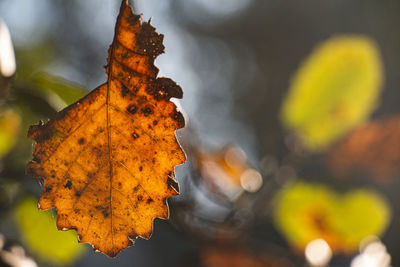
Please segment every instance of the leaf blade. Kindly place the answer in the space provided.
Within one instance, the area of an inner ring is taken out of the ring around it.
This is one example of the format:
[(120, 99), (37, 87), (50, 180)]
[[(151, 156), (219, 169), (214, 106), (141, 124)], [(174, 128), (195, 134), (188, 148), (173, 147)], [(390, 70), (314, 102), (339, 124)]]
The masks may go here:
[(108, 65), (106, 69), (108, 76), (107, 82), (94, 90), (81, 100), (61, 111), (45, 125), (32, 125), (27, 136), (37, 142), (33, 160), (27, 165), (27, 174), (44, 179), (44, 190), (39, 202), (42, 209), (55, 207), (58, 211), (57, 227), (77, 229), (81, 242), (87, 242), (112, 258), (121, 250), (132, 244), (132, 239), (138, 236), (150, 238), (155, 217), (166, 219), (170, 216), (166, 199), (178, 193), (172, 184), (176, 184), (174, 178), (174, 167), (185, 162), (185, 156), (176, 139), (175, 130), (184, 127), (184, 118), (176, 109), (175, 104), (168, 100), (172, 97), (182, 98), (182, 90), (176, 83), (167, 78), (157, 78), (158, 69), (154, 65), (154, 58), (163, 52), (162, 35), (157, 34), (149, 22), (141, 22), (140, 17), (133, 14), (127, 2), (123, 1), (116, 25), (114, 40), (109, 50)]

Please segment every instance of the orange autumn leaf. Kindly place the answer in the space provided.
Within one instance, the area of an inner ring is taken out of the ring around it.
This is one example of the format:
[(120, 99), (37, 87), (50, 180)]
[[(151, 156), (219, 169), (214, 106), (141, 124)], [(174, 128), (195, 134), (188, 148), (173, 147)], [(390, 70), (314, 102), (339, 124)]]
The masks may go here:
[(346, 176), (354, 174), (372, 175), (372, 177), (385, 180), (399, 176), (400, 167), (400, 152), (398, 148), (400, 144), (400, 115), (395, 115), (385, 119), (376, 120), (366, 124), (358, 128), (352, 132), (345, 138), (341, 141), (328, 153), (327, 158), (328, 164), (335, 173), (340, 176)]
[(47, 123), (30, 126), (28, 137), (37, 142), (32, 161), (27, 165), (27, 173), (31, 176), (44, 179), (44, 187), (39, 203), (41, 209), (57, 208), (57, 225), (59, 229), (76, 229), (81, 242), (86, 242), (107, 255), (113, 257), (121, 250), (133, 244), (133, 239), (139, 236), (147, 239), (151, 237), (154, 217), (168, 219), (169, 213), (166, 198), (178, 194), (179, 189), (174, 177), (174, 167), (185, 162), (185, 156), (176, 139), (175, 130), (184, 126), (184, 118), (169, 99), (172, 97), (181, 98), (183, 93), (180, 87), (169, 78), (157, 78), (158, 69), (154, 65), (154, 59), (160, 54), (164, 52), (163, 35), (156, 33), (150, 22), (142, 22), (140, 16), (133, 14), (127, 0), (123, 0), (116, 24), (114, 39), (110, 47), (106, 71), (108, 75), (107, 82), (94, 90), (82, 99), (61, 111)]

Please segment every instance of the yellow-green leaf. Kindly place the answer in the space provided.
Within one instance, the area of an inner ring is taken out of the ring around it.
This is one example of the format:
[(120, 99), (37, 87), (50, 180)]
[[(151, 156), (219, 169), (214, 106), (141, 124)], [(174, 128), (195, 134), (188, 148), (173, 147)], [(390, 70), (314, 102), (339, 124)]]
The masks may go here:
[(55, 215), (50, 211), (39, 211), (37, 205), (37, 200), (32, 197), (28, 197), (21, 202), (15, 209), (15, 217), (20, 233), (22, 239), (31, 252), (43, 260), (55, 264), (70, 264), (80, 257), (85, 250), (84, 246), (78, 244), (78, 238), (75, 231), (58, 231), (55, 222)]
[(370, 190), (364, 189), (359, 189), (350, 191), (343, 195), (340, 195), (326, 186), (302, 182), (298, 182), (288, 186), (280, 191), (275, 198), (275, 202), (274, 217), (277, 228), (281, 231), (292, 246), (300, 250), (304, 249), (309, 242), (318, 238), (322, 238), (326, 240), (334, 251), (351, 252), (355, 251), (358, 247), (360, 241), (365, 237), (371, 235), (379, 236), (384, 232), (390, 220), (391, 214), (388, 204), (380, 195)]
[(341, 36), (335, 36), (318, 45), (307, 59), (303, 62), (291, 81), (289, 91), (285, 97), (281, 112), (281, 119), (285, 127), (295, 132), (300, 138), (302, 142), (308, 149), (316, 151), (324, 148), (348, 131), (366, 120), (377, 105), (383, 79), (383, 69), (379, 50), (375, 42), (366, 36), (358, 35), (345, 35)]

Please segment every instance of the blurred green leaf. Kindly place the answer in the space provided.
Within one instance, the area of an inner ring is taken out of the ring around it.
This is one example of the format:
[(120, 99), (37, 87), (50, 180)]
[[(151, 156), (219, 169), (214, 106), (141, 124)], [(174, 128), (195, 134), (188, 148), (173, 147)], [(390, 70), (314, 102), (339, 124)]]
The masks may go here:
[(316, 47), (311, 54), (301, 65), (290, 84), (290, 89), (284, 100), (281, 112), (281, 118), (284, 126), (297, 133), (303, 143), (308, 149), (316, 151), (323, 149), (345, 133), (366, 120), (377, 105), (383, 78), (383, 69), (380, 54), (377, 46), (374, 41), (365, 36), (353, 35), (334, 36)]
[(51, 105), (57, 109), (61, 109), (68, 105), (72, 104), (84, 96), (87, 92), (83, 87), (77, 84), (62, 78), (46, 73), (42, 72), (32, 76), (32, 80), (34, 83), (37, 89), (48, 101)]
[(15, 46), (15, 52), (17, 63), (17, 72), (16, 79), (23, 79), (37, 72), (50, 64), (56, 57), (55, 45), (54, 40), (43, 40), (43, 42), (38, 43), (34, 45), (26, 46)]
[(68, 231), (58, 231), (56, 225), (56, 220), (51, 211), (40, 211), (37, 207), (37, 200), (31, 197), (28, 197), (21, 202), (15, 209), (15, 218), (22, 238), (26, 245), (32, 252), (43, 260), (56, 264), (69, 264), (73, 262), (85, 252), (85, 246), (78, 244), (78, 238), (76, 232), (72, 230)]
[(46, 100), (54, 109), (59, 110), (70, 104), (74, 103), (86, 94), (87, 94), (87, 90), (78, 84), (57, 76), (55, 76), (45, 71), (46, 69), (50, 69), (55, 57), (54, 45), (50, 39), (34, 46), (27, 48), (16, 47), (17, 63), (18, 67), (16, 75), (12, 82), (12, 87), (16, 96), (21, 92), (25, 93), (30, 92)]
[(351, 191), (343, 195), (339, 195), (328, 187), (323, 185), (311, 184), (303, 182), (297, 182), (282, 189), (277, 195), (275, 199), (274, 219), (277, 227), (285, 236), (291, 245), (298, 249), (303, 250), (310, 241), (321, 237), (327, 241), (334, 251), (353, 252), (357, 249), (360, 241), (365, 237), (371, 235), (379, 236), (384, 232), (390, 220), (391, 212), (388, 204), (381, 196), (374, 192), (366, 189), (359, 189)]

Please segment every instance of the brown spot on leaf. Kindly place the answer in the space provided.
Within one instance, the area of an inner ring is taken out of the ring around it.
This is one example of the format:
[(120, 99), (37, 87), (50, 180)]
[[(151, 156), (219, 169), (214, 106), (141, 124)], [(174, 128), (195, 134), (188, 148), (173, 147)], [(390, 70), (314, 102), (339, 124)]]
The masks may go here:
[(135, 27), (137, 23), (138, 24), (140, 21), (140, 17), (141, 16), (137, 15), (132, 14), (132, 15), (127, 17), (126, 20), (128, 24), (132, 27)]
[(67, 188), (71, 190), (72, 183), (69, 179), (66, 184), (65, 183), (64, 188)]
[(39, 143), (42, 143), (48, 140), (53, 137), (55, 131), (45, 125), (42, 125), (41, 123), (38, 125), (31, 125), (28, 131), (28, 137), (34, 140)]
[(172, 117), (178, 124), (178, 128), (183, 128), (185, 125), (185, 121), (183, 115), (178, 111), (174, 111), (176, 112), (172, 113)]
[(179, 98), (179, 99), (183, 97), (183, 92), (180, 86), (179, 86), (172, 80), (168, 78), (158, 78), (154, 81), (153, 86), (149, 86), (146, 91), (151, 95), (157, 100), (168, 100), (173, 97), (175, 98)]
[(132, 134), (133, 139), (137, 140), (136, 139), (140, 136), (135, 132), (133, 133)]
[(152, 109), (150, 107), (146, 107), (142, 109), (141, 108), (141, 113), (145, 116), (147, 117), (148, 116), (152, 113)]
[(126, 97), (130, 92), (130, 91), (124, 84), (120, 84), (122, 85), (121, 92), (122, 97)]
[(137, 107), (134, 105), (132, 105), (128, 107), (127, 110), (129, 113), (134, 114), (137, 112)]
[(163, 40), (163, 35), (155, 32), (155, 28), (150, 25), (150, 22), (144, 22), (142, 25), (139, 35), (137, 39), (137, 46), (139, 50), (140, 51), (146, 54), (152, 55), (152, 57), (155, 57), (164, 52), (164, 45), (162, 44)]
[(108, 210), (104, 210), (106, 209), (102, 210), (102, 215), (103, 213), (104, 218), (106, 218), (110, 215), (109, 214)]

